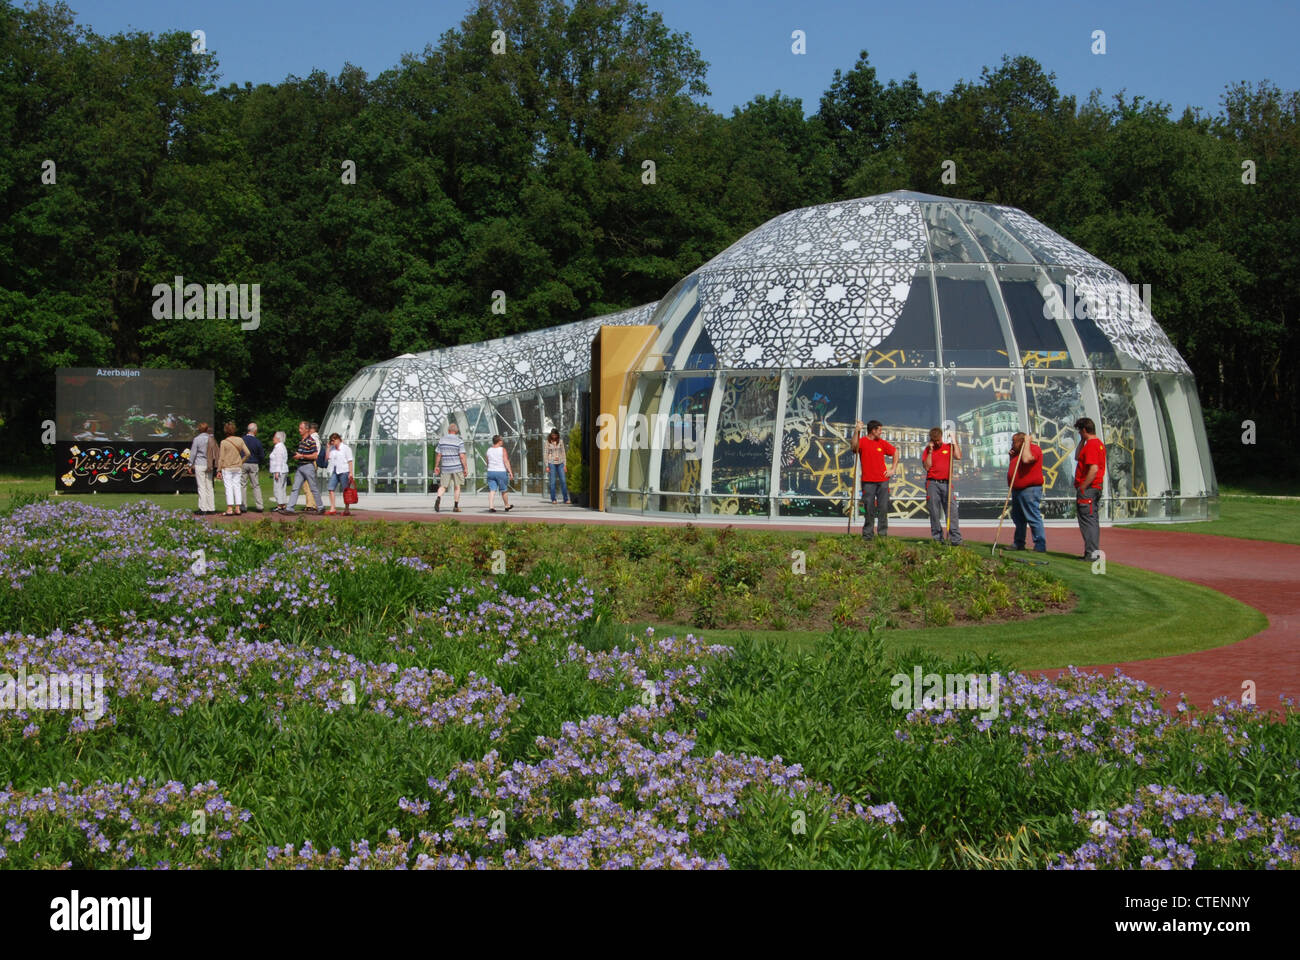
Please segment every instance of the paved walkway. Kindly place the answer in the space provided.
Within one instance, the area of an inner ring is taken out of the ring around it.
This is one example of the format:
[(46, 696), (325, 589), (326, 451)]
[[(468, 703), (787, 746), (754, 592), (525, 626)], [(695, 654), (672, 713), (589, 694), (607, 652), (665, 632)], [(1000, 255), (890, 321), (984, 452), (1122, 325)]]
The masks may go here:
[[(1122, 527), (1103, 527), (1102, 546), (1108, 561), (1140, 567), (1214, 589), (1254, 607), (1269, 617), (1269, 627), (1255, 636), (1222, 648), (1158, 659), (1089, 667), (1109, 674), (1116, 666), (1129, 675), (1173, 692), (1167, 704), (1173, 706), (1180, 691), (1199, 707), (1208, 708), (1216, 696), (1242, 697), (1243, 681), (1255, 682), (1256, 701), (1262, 708), (1277, 708), (1279, 695), (1300, 699), (1300, 546), (1173, 531), (1143, 530)], [(843, 531), (844, 521), (825, 518), (771, 522), (764, 519), (672, 518), (603, 513), (548, 502), (534, 494), (514, 494), (511, 501), (516, 505), (509, 515), (486, 513), (486, 495), (464, 495), (461, 514), (450, 514), (450, 497), (445, 497), (442, 514), (432, 513), (432, 497), (392, 498), (363, 497), (356, 516), (393, 522), (430, 521), (450, 516), (465, 522), (497, 522), (504, 519), (560, 522), (662, 525), (666, 522), (694, 522), (701, 526), (751, 526), (763, 529)], [(1048, 523), (1049, 547), (1078, 553), (1082, 545), (1074, 521)], [(995, 536), (992, 522), (962, 524), (967, 540), (991, 542)], [(890, 525), (895, 534), (920, 537), (928, 534), (928, 523), (895, 522)], [(1009, 541), (1009, 524), (1002, 532), (1003, 542)], [(1041, 671), (1054, 677), (1063, 671)], [(262, 515), (252, 514), (240, 519), (253, 519)]]

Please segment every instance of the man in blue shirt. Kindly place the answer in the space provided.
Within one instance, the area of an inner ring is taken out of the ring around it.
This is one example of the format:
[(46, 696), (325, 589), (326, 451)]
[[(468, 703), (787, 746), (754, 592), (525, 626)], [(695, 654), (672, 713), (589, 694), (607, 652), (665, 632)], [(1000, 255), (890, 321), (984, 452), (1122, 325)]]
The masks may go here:
[(256, 435), (258, 427), (256, 423), (249, 423), (244, 438), (244, 442), (249, 451), (249, 456), (245, 459), (242, 468), (245, 490), (249, 491), (248, 500), (255, 504), (255, 512), (264, 512), (263, 498), (259, 480), (259, 471), (264, 458), (264, 449)]

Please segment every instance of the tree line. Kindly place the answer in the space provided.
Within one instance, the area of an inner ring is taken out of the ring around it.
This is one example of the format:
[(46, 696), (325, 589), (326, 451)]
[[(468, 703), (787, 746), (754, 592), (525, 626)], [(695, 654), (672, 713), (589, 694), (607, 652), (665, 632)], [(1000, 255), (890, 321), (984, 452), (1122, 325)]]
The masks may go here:
[[(1049, 71), (1029, 57), (1008, 56), (946, 92), (924, 90), (915, 77), (881, 80), (866, 53), (831, 77), (814, 113), (777, 90), (722, 115), (707, 107), (707, 65), (689, 39), (644, 5), (630, 0), (485, 0), (434, 42), (374, 78), (352, 65), (272, 84), (219, 85), (219, 60), (185, 32), (97, 34), (62, 3), (21, 6), (0, 0), (0, 355), (8, 382), (0, 397), (0, 440), (11, 461), (41, 462), (40, 422), (53, 414), (53, 369), (62, 365), (211, 367), (216, 373), (218, 416), (283, 421), (322, 414), (330, 398), (362, 365), (397, 355), (541, 328), (661, 298), (676, 281), (768, 218), (794, 208), (902, 188), (1017, 206), (1153, 290), (1153, 312), (1195, 372), (1221, 479), (1300, 466), (1287, 438), (1297, 430), (1297, 317), (1300, 244), (1300, 95), (1264, 81), (1227, 87), (1215, 112), (1172, 109), (1138, 95), (1063, 97)], [(153, 288), (178, 276), (191, 283), (260, 283), (262, 311), (255, 331), (232, 321), (155, 317)], [(1240, 443), (1245, 419), (1257, 421), (1257, 445)]]

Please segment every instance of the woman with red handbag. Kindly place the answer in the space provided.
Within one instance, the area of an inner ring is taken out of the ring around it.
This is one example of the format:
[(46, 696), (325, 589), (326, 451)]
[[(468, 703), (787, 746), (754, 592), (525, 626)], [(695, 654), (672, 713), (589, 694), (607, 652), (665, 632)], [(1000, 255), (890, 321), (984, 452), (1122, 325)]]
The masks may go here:
[(330, 506), (327, 515), (336, 515), (335, 489), (343, 490), (345, 510), (343, 515), (351, 515), (348, 506), (347, 492), (352, 483), (352, 477), (354, 464), (352, 451), (337, 432), (329, 437), (328, 470), (329, 474), (328, 487)]

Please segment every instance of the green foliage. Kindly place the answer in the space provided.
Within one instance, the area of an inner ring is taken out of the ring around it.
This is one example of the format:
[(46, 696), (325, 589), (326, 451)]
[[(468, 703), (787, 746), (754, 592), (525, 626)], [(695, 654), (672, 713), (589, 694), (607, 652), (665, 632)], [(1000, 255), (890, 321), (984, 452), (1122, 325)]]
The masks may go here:
[(580, 426), (575, 426), (569, 433), (567, 442), (566, 455), (566, 483), (569, 491), (583, 494), (587, 492), (587, 486), (586, 467), (583, 461), (582, 436)]

